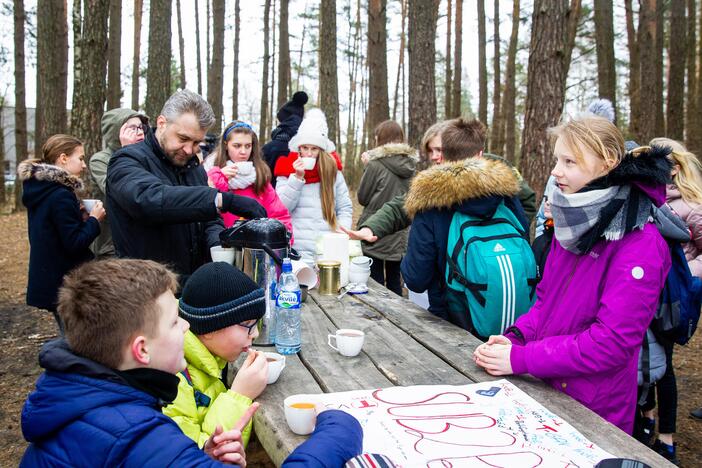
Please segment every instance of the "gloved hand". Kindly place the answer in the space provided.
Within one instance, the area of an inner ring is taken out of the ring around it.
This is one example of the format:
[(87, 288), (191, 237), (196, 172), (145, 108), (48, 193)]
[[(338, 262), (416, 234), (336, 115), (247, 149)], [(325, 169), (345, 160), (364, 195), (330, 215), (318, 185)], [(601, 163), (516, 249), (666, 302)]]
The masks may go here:
[(267, 213), (263, 206), (255, 200), (251, 198), (226, 192), (221, 192), (222, 202), (221, 211), (226, 212), (249, 219), (260, 218), (267, 218)]

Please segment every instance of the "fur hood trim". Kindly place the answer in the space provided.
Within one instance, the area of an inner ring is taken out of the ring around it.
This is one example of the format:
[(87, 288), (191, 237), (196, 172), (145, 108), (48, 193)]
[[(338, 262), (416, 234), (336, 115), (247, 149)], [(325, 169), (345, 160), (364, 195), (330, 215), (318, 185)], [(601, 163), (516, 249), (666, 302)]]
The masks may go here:
[(511, 168), (501, 162), (484, 158), (470, 158), (462, 161), (447, 163), (432, 167), (419, 173), (413, 180), (406, 199), (405, 208), (409, 216), (413, 217), (420, 212), (436, 208), (448, 208), (470, 199), (492, 196), (515, 196), (519, 190), (519, 184), (515, 175)]
[(417, 162), (420, 160), (416, 150), (408, 145), (403, 143), (388, 143), (388, 144), (375, 148), (369, 151), (369, 161), (394, 156), (405, 156)]
[(84, 190), (84, 185), (81, 179), (68, 173), (68, 172), (57, 166), (44, 163), (37, 159), (29, 159), (20, 163), (17, 171), (20, 180), (24, 181), (33, 178), (37, 180), (58, 183), (65, 186), (75, 193)]

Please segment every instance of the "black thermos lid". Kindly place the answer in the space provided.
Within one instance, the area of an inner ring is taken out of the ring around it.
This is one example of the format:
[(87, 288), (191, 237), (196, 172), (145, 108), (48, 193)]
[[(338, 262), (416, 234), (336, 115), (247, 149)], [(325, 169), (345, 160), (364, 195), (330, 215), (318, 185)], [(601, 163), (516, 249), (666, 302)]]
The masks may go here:
[(241, 220), (236, 221), (232, 227), (224, 230), (220, 234), (220, 240), (223, 247), (231, 247), (261, 249), (266, 246), (272, 249), (288, 248), (289, 244), (289, 234), (284, 224), (275, 219), (269, 218), (261, 218), (263, 219)]

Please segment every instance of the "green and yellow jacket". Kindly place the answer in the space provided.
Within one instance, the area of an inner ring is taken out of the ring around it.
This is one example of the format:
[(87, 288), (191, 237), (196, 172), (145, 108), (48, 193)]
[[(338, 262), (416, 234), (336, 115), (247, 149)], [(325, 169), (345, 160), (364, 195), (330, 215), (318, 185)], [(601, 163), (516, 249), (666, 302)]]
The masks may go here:
[[(227, 389), (221, 379), (222, 371), (227, 364), (225, 360), (212, 354), (190, 330), (185, 335), (184, 350), (188, 371), (177, 374), (180, 379), (177, 397), (173, 403), (163, 409), (163, 413), (172, 418), (184, 433), (202, 447), (219, 424), (226, 431), (231, 429), (252, 403), (252, 399)], [(241, 435), (245, 446), (248, 442), (252, 428), (251, 421), (245, 428)]]

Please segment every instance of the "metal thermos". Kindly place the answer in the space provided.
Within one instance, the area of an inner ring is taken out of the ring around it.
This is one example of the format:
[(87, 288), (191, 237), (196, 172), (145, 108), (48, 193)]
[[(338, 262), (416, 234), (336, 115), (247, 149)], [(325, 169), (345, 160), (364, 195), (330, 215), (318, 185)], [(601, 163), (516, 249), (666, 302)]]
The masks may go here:
[(319, 286), (318, 291), (320, 295), (334, 295), (338, 294), (340, 287), (340, 274), (341, 262), (333, 260), (322, 260), (317, 263), (319, 270)]

